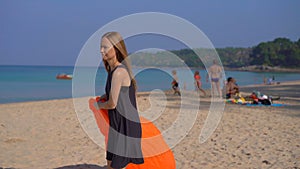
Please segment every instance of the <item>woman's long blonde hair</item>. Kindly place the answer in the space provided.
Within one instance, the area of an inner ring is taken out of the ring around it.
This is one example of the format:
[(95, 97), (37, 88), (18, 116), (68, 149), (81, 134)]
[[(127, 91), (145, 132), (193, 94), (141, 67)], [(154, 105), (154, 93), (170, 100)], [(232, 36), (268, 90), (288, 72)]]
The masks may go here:
[[(127, 50), (123, 39), (121, 35), (117, 32), (107, 32), (102, 36), (102, 40), (103, 38), (107, 38), (113, 46), (116, 52), (116, 54), (117, 60), (125, 66), (128, 72), (131, 79), (131, 82), (134, 86), (135, 90), (137, 90), (137, 86), (131, 68), (130, 59), (129, 61)], [(110, 71), (110, 67), (107, 61), (103, 60), (104, 64), (105, 67), (108, 72)]]

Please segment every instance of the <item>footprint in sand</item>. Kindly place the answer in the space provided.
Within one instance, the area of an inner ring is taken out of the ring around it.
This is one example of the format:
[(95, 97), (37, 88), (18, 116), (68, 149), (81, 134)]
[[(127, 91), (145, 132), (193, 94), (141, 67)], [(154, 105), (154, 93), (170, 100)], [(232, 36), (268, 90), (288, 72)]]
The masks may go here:
[(14, 143), (22, 142), (26, 140), (19, 138), (9, 138), (4, 141), (4, 142), (9, 144)]

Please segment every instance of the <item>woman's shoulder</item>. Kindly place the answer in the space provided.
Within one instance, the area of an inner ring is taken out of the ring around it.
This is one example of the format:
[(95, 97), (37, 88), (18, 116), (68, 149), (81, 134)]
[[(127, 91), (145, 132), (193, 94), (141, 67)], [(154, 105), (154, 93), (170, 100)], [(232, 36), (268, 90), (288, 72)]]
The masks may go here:
[(115, 74), (122, 75), (124, 74), (125, 76), (127, 74), (127, 70), (126, 70), (125, 66), (120, 65), (115, 69), (114, 74), (115, 76)]
[(125, 66), (120, 66), (122, 65), (118, 66), (115, 70), (113, 74), (114, 77), (119, 78), (124, 78), (129, 76), (128, 72)]

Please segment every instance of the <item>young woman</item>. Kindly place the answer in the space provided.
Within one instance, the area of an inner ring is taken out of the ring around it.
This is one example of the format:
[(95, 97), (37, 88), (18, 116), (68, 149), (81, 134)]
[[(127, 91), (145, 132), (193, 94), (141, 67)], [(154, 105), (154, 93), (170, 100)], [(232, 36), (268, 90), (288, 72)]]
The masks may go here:
[(206, 92), (202, 89), (201, 77), (199, 71), (195, 71), (194, 75), (195, 87), (196, 91), (200, 91), (199, 90), (205, 95), (203, 96), (206, 96)]
[(118, 32), (108, 32), (102, 36), (100, 49), (105, 67), (108, 73), (105, 91), (107, 93), (100, 98), (106, 98), (107, 102), (97, 102), (97, 106), (101, 109), (108, 109), (109, 122), (110, 126), (109, 130), (107, 148), (106, 156), (108, 168), (125, 168), (129, 163), (140, 164), (144, 163), (141, 147), (141, 140), (142, 132), (136, 102), (136, 83), (132, 73), (130, 64), (127, 57), (128, 56), (124, 40)]

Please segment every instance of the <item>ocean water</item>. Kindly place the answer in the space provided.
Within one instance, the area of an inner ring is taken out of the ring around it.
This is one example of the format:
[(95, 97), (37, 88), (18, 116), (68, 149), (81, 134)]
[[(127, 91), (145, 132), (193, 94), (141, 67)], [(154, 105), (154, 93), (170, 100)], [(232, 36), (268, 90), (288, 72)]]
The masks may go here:
[[(75, 80), (57, 80), (55, 75), (62, 73), (73, 74), (74, 67), (46, 66), (0, 66), (0, 103), (9, 103), (29, 101), (54, 99), (71, 98), (72, 96), (72, 88), (74, 85)], [(172, 78), (171, 76), (172, 68), (134, 68), (133, 70), (138, 86), (138, 91), (150, 91), (155, 89), (166, 90), (171, 89), (171, 84)], [(231, 76), (236, 78), (238, 85), (263, 84), (263, 77), (275, 77), (275, 81), (283, 82), (285, 81), (300, 80), (300, 73), (265, 73), (249, 72), (227, 71), (225, 73), (227, 77)], [(79, 88), (81, 92), (79, 96), (102, 95), (104, 91), (107, 74), (104, 68), (86, 68), (84, 69), (76, 69), (76, 71), (83, 72), (84, 78), (79, 79), (74, 75), (74, 79), (77, 79), (76, 83), (80, 83), (83, 87), (85, 83), (92, 83), (92, 88), (96, 92), (92, 93), (84, 87)], [(179, 79), (180, 87), (189, 90), (194, 90), (193, 73), (195, 69), (190, 70), (186, 69), (176, 69)], [(206, 78), (206, 70), (199, 70), (202, 80), (203, 88), (207, 89), (211, 88), (211, 84), (205, 80)], [(92, 72), (96, 72), (96, 76), (90, 76)]]

